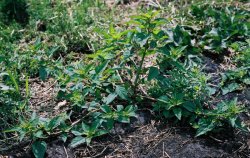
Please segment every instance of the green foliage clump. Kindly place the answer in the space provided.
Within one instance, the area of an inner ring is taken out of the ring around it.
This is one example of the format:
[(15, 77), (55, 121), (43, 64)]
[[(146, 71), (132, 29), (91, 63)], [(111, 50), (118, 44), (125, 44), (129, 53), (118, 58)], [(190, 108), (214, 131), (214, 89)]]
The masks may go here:
[[(147, 101), (159, 118), (185, 122), (197, 130), (196, 137), (229, 125), (233, 127), (248, 131), (239, 118), (239, 114), (246, 110), (238, 104), (237, 99), (226, 102), (222, 101), (216, 105), (209, 102), (212, 95), (217, 94), (217, 90), (209, 86), (209, 75), (203, 71), (201, 52), (205, 50), (220, 52), (230, 46), (236, 53), (234, 62), (239, 64), (239, 68), (222, 73), (221, 87), (223, 95), (249, 86), (249, 41), (248, 22), (244, 19), (250, 16), (244, 11), (229, 7), (223, 8), (211, 5), (191, 6), (189, 16), (193, 23), (200, 23), (196, 29), (181, 24), (173, 24), (174, 20), (159, 17), (160, 11), (150, 11), (143, 14), (132, 16), (130, 21), (122, 28), (118, 28), (111, 24), (108, 30), (102, 29), (95, 29), (104, 46), (93, 54), (82, 55), (88, 42), (86, 31), (88, 27), (96, 25), (92, 16), (87, 13), (90, 6), (100, 6), (99, 1), (74, 1), (75, 5), (70, 2), (63, 2), (59, 0), (51, 1), (38, 1), (30, 0), (29, 14), (32, 18), (27, 32), (18, 31), (19, 25), (8, 27), (1, 23), (0, 27), (5, 29), (0, 34), (0, 47), (3, 51), (0, 55), (0, 128), (5, 131), (0, 137), (6, 137), (6, 135), (18, 134), (19, 142), (28, 138), (32, 140), (32, 150), (36, 158), (44, 157), (47, 148), (46, 141), (49, 137), (59, 136), (65, 143), (69, 137), (74, 136), (69, 145), (74, 148), (82, 144), (90, 144), (93, 139), (109, 133), (117, 122), (124, 123), (129, 123), (131, 118), (136, 116), (136, 110), (144, 105), (144, 101)], [(67, 112), (51, 118), (42, 118), (28, 110), (30, 98), (29, 83), (28, 77), (37, 77), (44, 82), (49, 77), (56, 79), (57, 101), (66, 100), (68, 104)], [(23, 47), (17, 47), (24, 43), (16, 41), (21, 38), (27, 42)], [(6, 3), (15, 1), (3, 1)], [(24, 37), (25, 33), (30, 34)], [(39, 28), (43, 24), (43, 29)]]
[[(0, 130), (4, 130), (11, 127), (12, 125), (17, 123), (17, 119), (19, 114), (25, 109), (25, 105), (27, 104), (26, 100), (22, 98), (20, 88), (16, 74), (12, 73), (10, 71), (8, 72), (1, 72), (0, 75), (0, 126), (1, 124)], [(1, 139), (4, 139), (5, 137), (4, 133), (1, 133), (0, 136)]]
[(191, 14), (195, 20), (199, 21), (202, 25), (201, 29), (200, 29), (198, 34), (202, 35), (201, 36), (201, 40), (200, 45), (206, 50), (210, 50), (214, 51), (219, 52), (226, 49), (229, 45), (235, 41), (240, 41), (246, 39), (249, 35), (249, 21), (246, 19), (249, 19), (249, 15), (248, 11), (233, 7), (229, 6), (230, 7), (218, 7), (211, 5), (206, 4), (204, 5), (193, 5), (191, 8)]
[(28, 24), (29, 22), (29, 15), (27, 9), (27, 5), (28, 7), (26, 0), (2, 0), (4, 1), (0, 2), (0, 14), (4, 20), (5, 23), (9, 24), (13, 21), (14, 21), (24, 26)]
[(225, 124), (229, 124), (232, 127), (238, 128), (244, 131), (248, 132), (248, 130), (244, 124), (243, 124), (238, 116), (241, 112), (245, 111), (244, 108), (237, 106), (237, 99), (235, 99), (230, 101), (224, 102), (224, 101), (216, 105), (215, 109), (205, 110), (200, 114), (203, 115), (201, 119), (199, 119), (198, 123), (193, 124), (193, 128), (197, 128), (197, 136), (203, 135), (204, 134), (208, 132), (213, 130), (217, 130), (221, 127), (225, 126)]

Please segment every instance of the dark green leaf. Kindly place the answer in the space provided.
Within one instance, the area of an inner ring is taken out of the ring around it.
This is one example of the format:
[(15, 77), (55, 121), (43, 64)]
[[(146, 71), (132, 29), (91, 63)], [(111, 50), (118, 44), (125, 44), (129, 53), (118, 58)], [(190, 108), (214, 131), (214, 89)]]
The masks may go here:
[(176, 117), (180, 120), (181, 120), (182, 113), (182, 109), (180, 108), (174, 108), (173, 111)]
[(122, 105), (117, 105), (117, 111), (120, 112), (124, 110), (124, 106)]
[(110, 61), (111, 60), (107, 60), (105, 61), (97, 67), (96, 67), (95, 71), (95, 75), (93, 77), (94, 81), (95, 80), (101, 75), (108, 65), (108, 64)]
[(38, 130), (34, 135), (34, 137), (39, 138), (47, 138), (43, 135), (43, 131), (42, 130)]
[(86, 142), (86, 138), (79, 136), (77, 137), (75, 137), (71, 142), (69, 146), (72, 148), (74, 148)]
[(142, 47), (147, 43), (147, 42), (150, 36), (148, 34), (142, 33), (137, 33), (134, 38), (135, 38), (135, 42), (139, 44), (141, 48)]
[(90, 143), (92, 139), (93, 138), (86, 138), (86, 141), (87, 145), (90, 145)]
[(61, 140), (65, 143), (66, 142), (68, 137), (67, 133), (64, 133), (60, 135)]
[(112, 110), (109, 106), (105, 105), (103, 105), (102, 107), (101, 105), (101, 110), (106, 113), (108, 113), (112, 112)]
[(196, 108), (196, 107), (195, 103), (191, 102), (185, 102), (183, 105), (184, 108), (191, 112), (194, 112)]
[(248, 85), (250, 85), (250, 77), (248, 78), (243, 79), (243, 82)]
[(43, 141), (37, 141), (32, 144), (32, 149), (33, 153), (36, 158), (44, 158), (44, 157), (47, 147), (46, 143)]
[(46, 68), (43, 66), (41, 68), (40, 66), (39, 73), (39, 77), (41, 80), (45, 81), (48, 75)]
[(129, 99), (128, 98), (128, 92), (125, 87), (117, 85), (115, 91), (118, 96), (125, 100)]
[(109, 94), (104, 100), (105, 105), (106, 104), (110, 104), (117, 96), (117, 94), (113, 93)]
[(169, 98), (166, 96), (161, 96), (161, 97), (157, 99), (157, 100), (161, 102), (166, 103), (168, 104), (169, 102)]
[(118, 121), (124, 123), (129, 123), (130, 121), (129, 117), (127, 116), (123, 116), (122, 114), (120, 115), (119, 116), (117, 120)]
[(237, 117), (237, 119), (235, 121), (235, 127), (243, 131), (248, 132), (249, 132), (249, 130), (247, 126), (243, 123), (239, 117)]
[(84, 134), (83, 133), (75, 130), (70, 131), (76, 136), (80, 136)]
[(203, 135), (210, 131), (212, 131), (215, 127), (215, 122), (211, 121), (207, 121), (203, 119), (199, 121), (199, 124), (198, 129), (196, 135), (196, 137)]
[(90, 126), (86, 124), (83, 122), (82, 123), (82, 129), (85, 131), (89, 131), (90, 130)]
[(62, 120), (60, 116), (57, 116), (52, 119), (50, 121), (47, 127), (50, 131), (51, 130), (54, 129), (60, 125), (60, 123)]
[(107, 134), (109, 132), (105, 130), (98, 130), (95, 135), (95, 137), (101, 136)]
[(228, 93), (232, 92), (239, 89), (240, 87), (240, 85), (236, 83), (232, 83), (222, 88), (222, 94), (224, 95)]
[(94, 131), (95, 131), (99, 128), (97, 127), (100, 127), (103, 121), (100, 119), (96, 119), (91, 125), (91, 129), (89, 130)]
[(152, 80), (153, 79), (159, 75), (159, 71), (158, 68), (154, 67), (150, 67), (148, 77), (148, 81)]

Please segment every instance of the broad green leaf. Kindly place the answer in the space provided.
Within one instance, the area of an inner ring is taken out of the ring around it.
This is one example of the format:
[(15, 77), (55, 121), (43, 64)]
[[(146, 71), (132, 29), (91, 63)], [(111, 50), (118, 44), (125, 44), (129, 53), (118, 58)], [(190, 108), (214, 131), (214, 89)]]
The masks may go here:
[(154, 67), (150, 67), (148, 77), (148, 81), (152, 80), (153, 79), (159, 75), (159, 71), (158, 68)]
[(241, 121), (239, 117), (237, 117), (237, 119), (235, 121), (235, 127), (241, 130), (246, 132), (250, 132), (248, 127)]
[(32, 144), (32, 149), (33, 153), (36, 158), (44, 158), (47, 147), (47, 144), (43, 141), (37, 141)]
[(47, 127), (49, 131), (50, 130), (57, 128), (56, 127), (60, 125), (60, 123), (62, 120), (60, 116), (57, 116), (52, 119), (50, 121)]
[(85, 138), (81, 136), (77, 136), (79, 137), (75, 137), (71, 142), (69, 146), (72, 148), (74, 148), (86, 142), (86, 138)]
[(216, 93), (216, 89), (211, 87), (207, 87), (208, 91), (208, 92), (210, 96), (215, 94)]
[(106, 104), (110, 104), (117, 96), (117, 94), (113, 93), (109, 94), (104, 100), (105, 105)]
[(199, 123), (198, 129), (196, 135), (196, 137), (203, 135), (210, 131), (212, 131), (215, 127), (216, 126), (214, 121), (210, 121), (210, 122), (204, 120), (200, 120)]
[(67, 133), (62, 133), (60, 136), (61, 140), (65, 143), (67, 141), (68, 135)]
[(34, 137), (39, 138), (46, 138), (43, 134), (43, 132), (44, 131), (41, 130), (37, 131), (34, 135)]
[(101, 75), (108, 65), (108, 64), (110, 61), (111, 60), (107, 60), (105, 61), (100, 65), (97, 67), (96, 67), (95, 71), (95, 75), (93, 77), (94, 81), (95, 80)]
[(90, 131), (91, 130), (92, 131), (96, 131), (101, 125), (103, 121), (100, 119), (96, 119), (91, 125)]
[(105, 130), (98, 130), (95, 135), (95, 137), (101, 136), (107, 134), (109, 132)]
[(105, 105), (103, 105), (102, 107), (101, 105), (101, 110), (106, 113), (108, 113), (112, 112), (112, 110), (109, 106)]
[(156, 18), (152, 23), (157, 25), (158, 26), (164, 24), (166, 24), (168, 22), (167, 19), (163, 18)]
[(229, 121), (232, 127), (235, 127), (236, 126), (236, 122), (235, 124), (237, 117), (231, 117), (233, 118), (229, 118)]
[(135, 38), (135, 42), (139, 44), (141, 48), (142, 47), (147, 43), (147, 42), (150, 36), (148, 34), (142, 33), (137, 33), (134, 38)]
[(19, 133), (19, 141), (21, 142), (24, 138), (27, 133), (26, 131), (22, 130), (20, 130)]
[(248, 85), (250, 85), (250, 77), (248, 78), (243, 79), (243, 82)]
[(176, 117), (180, 120), (181, 120), (182, 113), (182, 109), (180, 108), (174, 108), (173, 111)]
[(48, 75), (46, 68), (43, 66), (41, 68), (40, 66), (39, 73), (39, 77), (41, 80), (45, 81)]
[(71, 133), (72, 133), (76, 136), (80, 136), (84, 134), (83, 133), (75, 130), (72, 130)]
[(163, 47), (158, 48), (158, 51), (163, 54), (169, 56), (170, 54), (170, 52), (165, 46)]
[(240, 85), (236, 83), (232, 83), (224, 87), (222, 87), (222, 94), (224, 95), (228, 93), (232, 92), (239, 89), (240, 87)]
[(119, 112), (123, 110), (124, 108), (124, 106), (122, 105), (117, 105), (117, 111)]
[(157, 99), (157, 100), (161, 102), (166, 103), (168, 104), (169, 102), (169, 98), (166, 96), (161, 96), (161, 97)]
[(118, 96), (123, 99), (126, 100), (128, 99), (128, 92), (125, 87), (118, 85), (117, 84), (115, 91)]
[(191, 102), (185, 102), (183, 105), (184, 108), (191, 112), (194, 112), (196, 108), (196, 107), (195, 103)]
[(90, 143), (92, 139), (93, 138), (86, 138), (86, 141), (87, 145), (90, 145)]
[(82, 129), (85, 131), (89, 131), (90, 130), (90, 126), (86, 124), (83, 122), (82, 123)]
[(130, 105), (126, 107), (125, 110), (128, 114), (128, 116), (133, 117), (137, 117), (135, 111), (136, 113), (136, 107), (132, 106), (134, 105)]
[(169, 110), (164, 110), (163, 112), (163, 116), (167, 118), (169, 118), (171, 115)]
[(127, 116), (123, 116), (122, 114), (120, 115), (119, 116), (117, 120), (118, 121), (124, 123), (129, 123), (130, 121), (129, 117)]

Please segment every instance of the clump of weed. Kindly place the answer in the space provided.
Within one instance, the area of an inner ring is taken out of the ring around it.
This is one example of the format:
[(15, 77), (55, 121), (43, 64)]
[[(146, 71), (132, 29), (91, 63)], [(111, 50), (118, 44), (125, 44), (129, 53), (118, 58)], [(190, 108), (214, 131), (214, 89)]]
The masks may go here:
[(3, 17), (4, 21), (6, 24), (10, 24), (13, 20), (14, 21), (24, 26), (28, 24), (29, 22), (29, 15), (27, 9), (27, 4), (26, 0), (2, 0), (4, 1), (0, 2), (0, 11)]

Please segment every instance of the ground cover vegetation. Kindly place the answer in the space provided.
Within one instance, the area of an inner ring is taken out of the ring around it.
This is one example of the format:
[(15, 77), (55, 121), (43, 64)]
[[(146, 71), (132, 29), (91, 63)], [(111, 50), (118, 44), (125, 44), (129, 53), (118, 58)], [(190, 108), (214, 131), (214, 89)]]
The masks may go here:
[[(146, 109), (152, 112), (156, 120), (166, 123), (175, 123), (175, 126), (187, 126), (196, 130), (194, 137), (208, 136), (212, 133), (219, 133), (225, 129), (249, 134), (249, 124), (244, 123), (249, 116), (250, 80), (250, 41), (249, 4), (243, 1), (239, 2), (231, 1), (178, 1), (174, 2), (164, 1), (147, 1), (137, 6), (135, 10), (126, 8), (118, 9), (122, 6), (128, 5), (129, 1), (116, 1), (111, 9), (109, 3), (97, 0), (71, 1), (52, 0), (48, 1), (22, 0), (2, 0), (0, 4), (0, 120), (0, 153), (9, 153), (16, 144), (26, 143), (28, 147), (36, 158), (41, 158), (45, 156), (47, 144), (52, 138), (60, 139), (71, 148), (76, 148), (82, 145), (91, 145), (93, 139), (108, 135), (117, 123), (129, 123), (138, 116), (137, 111), (141, 109)], [(47, 101), (39, 101), (36, 106), (32, 101), (38, 97), (34, 95), (34, 82), (45, 83), (52, 81), (53, 85), (35, 94), (43, 93), (53, 88), (54, 92), (52, 108)], [(234, 93), (244, 93), (245, 101), (236, 97), (222, 98)], [(35, 109), (43, 104), (52, 110), (48, 112)]]

